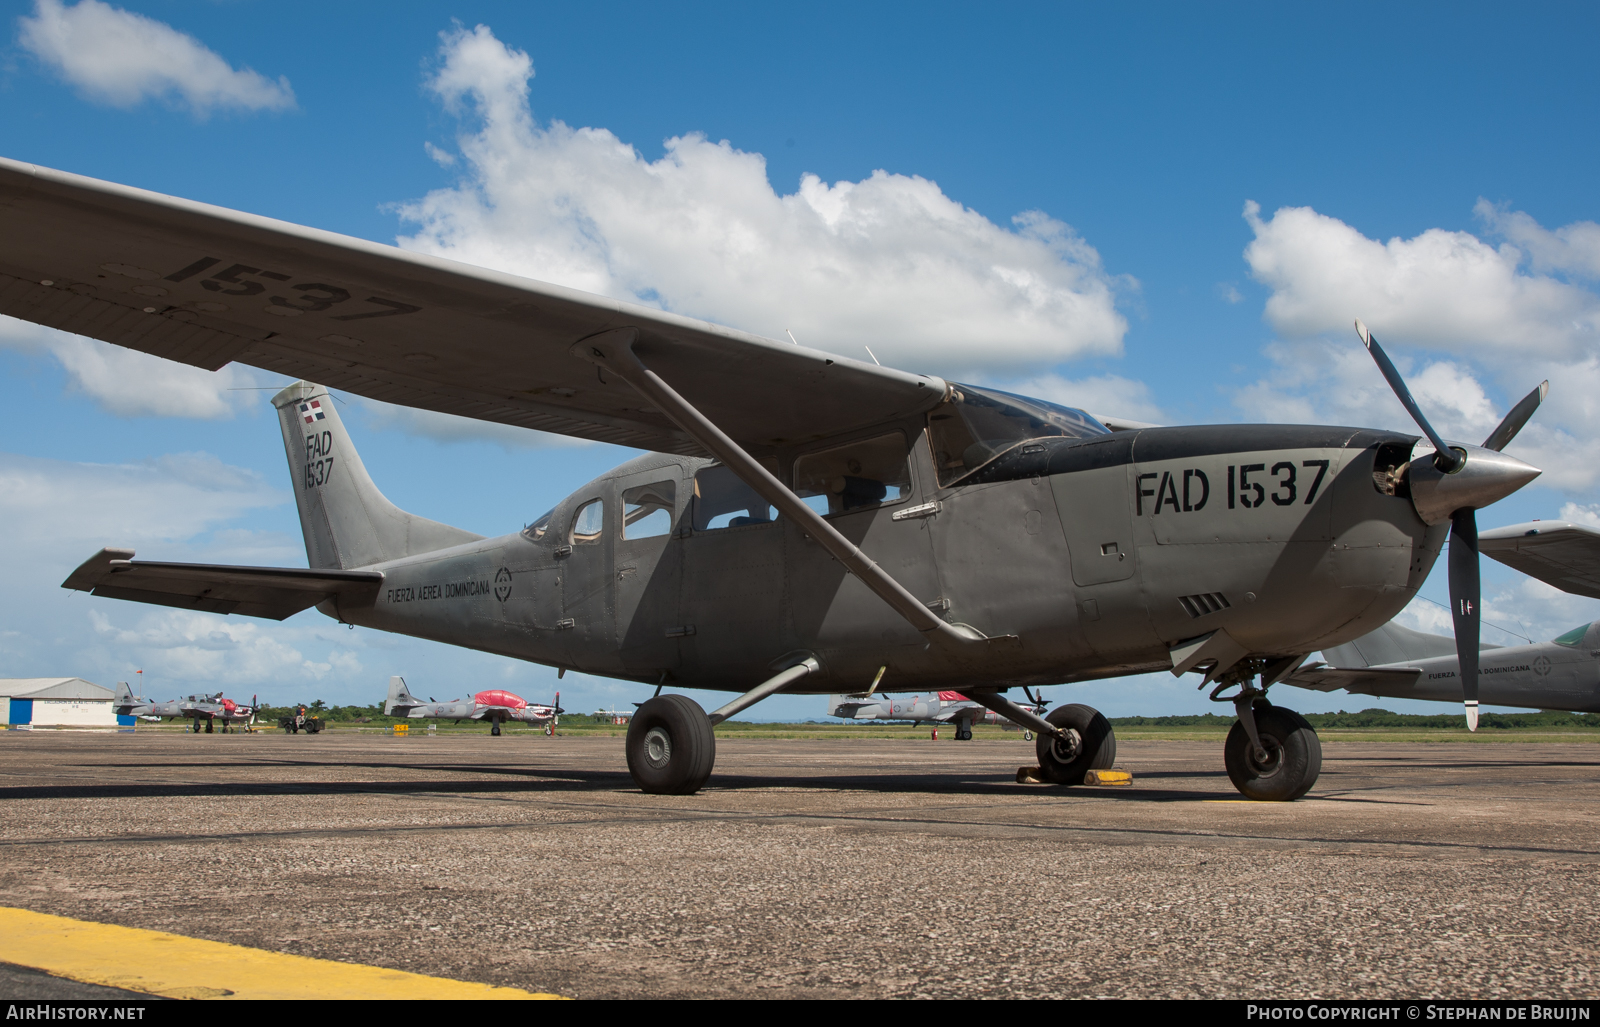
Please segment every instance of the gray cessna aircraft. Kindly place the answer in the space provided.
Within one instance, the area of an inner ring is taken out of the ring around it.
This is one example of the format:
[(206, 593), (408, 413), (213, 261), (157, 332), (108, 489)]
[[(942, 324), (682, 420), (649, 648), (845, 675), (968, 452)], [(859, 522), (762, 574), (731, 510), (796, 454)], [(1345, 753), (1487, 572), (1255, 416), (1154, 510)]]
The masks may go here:
[[(1320, 772), (1320, 742), (1300, 715), (1265, 702), (1264, 692), (1313, 652), (1365, 635), (1405, 607), (1453, 532), (1451, 587), (1464, 660), (1477, 656), (1476, 510), (1516, 491), (1540, 471), (1500, 453), (1540, 402), (1542, 385), (1480, 446), (1446, 444), (1428, 424), (1380, 347), (1360, 328), (1364, 343), (1433, 446), (1393, 431), (1297, 424), (1128, 428), (1045, 402), (858, 361), (483, 268), (0, 158), (0, 312), (212, 370), (235, 360), (302, 380), (275, 396), (308, 553), (309, 569), (153, 563), (107, 548), (73, 571), (64, 586), (124, 600), (280, 619), (312, 606), (334, 619), (656, 686), (630, 723), (625, 752), (633, 779), (647, 792), (694, 793), (713, 770), (716, 723), (771, 694), (953, 689), (1035, 732), (1042, 776), (1066, 786), (1113, 764), (1116, 740), (1104, 716), (1078, 703), (1039, 716), (1007, 698), (1006, 691), (1159, 670), (1200, 673), (1240, 715), (1222, 754), (1232, 779), (1247, 797), (1289, 801), (1307, 792)], [(328, 398), (329, 387), (401, 404), (650, 450), (594, 479), (523, 530), (490, 539), (398, 510), (374, 486)], [(666, 684), (739, 693), (710, 715)], [(1476, 674), (1463, 678), (1469, 721), (1476, 712)]]
[[(1460, 697), (1460, 665), (1452, 638), (1414, 631), (1391, 622), (1358, 639), (1323, 651), (1328, 662), (1304, 666), (1285, 678), (1283, 683), (1328, 692), (1336, 689), (1384, 697), (1447, 701)], [(1494, 705), (1600, 713), (1600, 621), (1581, 625), (1548, 641), (1505, 647), (1483, 644), (1478, 668), (1480, 700)], [(1570, 593), (1600, 599), (1600, 530), (1561, 521), (1537, 521), (1486, 531), (1479, 538), (1482, 553)]]

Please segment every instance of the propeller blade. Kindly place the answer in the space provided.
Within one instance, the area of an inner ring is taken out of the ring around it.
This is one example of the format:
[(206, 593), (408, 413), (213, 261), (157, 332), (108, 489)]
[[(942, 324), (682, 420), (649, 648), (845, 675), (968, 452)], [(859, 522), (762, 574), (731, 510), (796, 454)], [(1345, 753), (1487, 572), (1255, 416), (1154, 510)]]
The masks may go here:
[(1549, 382), (1547, 379), (1521, 400), (1506, 416), (1500, 424), (1483, 443), (1483, 448), (1499, 452), (1512, 441), (1546, 397), (1549, 389)]
[(1449, 448), (1421, 412), (1402, 377), (1365, 325), (1357, 318), (1355, 325), (1358, 334), (1395, 394), (1410, 415), (1436, 449), (1435, 464), (1441, 471), (1448, 473), (1456, 469), (1463, 460), (1460, 454)]
[(1448, 562), (1449, 587), (1466, 721), (1469, 731), (1476, 731), (1478, 722), (1478, 673), (1481, 612), (1480, 608), (1481, 594), (1478, 535), (1474, 509), (1464, 508), (1453, 513)]

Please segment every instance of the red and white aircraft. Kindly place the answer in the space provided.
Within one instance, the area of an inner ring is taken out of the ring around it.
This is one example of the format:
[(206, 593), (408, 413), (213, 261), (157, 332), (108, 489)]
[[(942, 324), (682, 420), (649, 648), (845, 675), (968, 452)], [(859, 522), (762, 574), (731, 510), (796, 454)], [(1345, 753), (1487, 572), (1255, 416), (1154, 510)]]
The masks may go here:
[[(955, 691), (941, 691), (931, 695), (882, 695), (878, 696), (834, 695), (829, 697), (828, 715), (845, 719), (908, 722), (917, 724), (930, 723), (955, 723), (957, 740), (971, 740), (971, 725), (979, 723), (997, 725), (1011, 722)], [(1030, 703), (1024, 707), (1038, 711), (1047, 709), (1041, 694), (1036, 701), (1030, 692)]]
[(392, 676), (384, 712), (386, 716), (404, 716), (408, 718), (449, 719), (458, 722), (465, 719), (486, 720), (492, 724), (491, 735), (500, 735), (502, 723), (513, 720), (553, 728), (563, 710), (559, 705), (559, 691), (552, 705), (534, 704), (509, 691), (498, 689), (480, 691), (469, 698), (442, 702), (431, 700), (424, 702), (412, 695), (401, 676)]

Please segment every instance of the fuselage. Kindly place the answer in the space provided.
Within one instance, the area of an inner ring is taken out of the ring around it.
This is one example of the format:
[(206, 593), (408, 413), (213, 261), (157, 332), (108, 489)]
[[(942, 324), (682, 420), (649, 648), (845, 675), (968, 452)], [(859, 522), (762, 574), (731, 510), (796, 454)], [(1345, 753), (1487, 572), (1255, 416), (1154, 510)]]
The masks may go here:
[[(1391, 432), (1320, 426), (1193, 426), (1030, 440), (959, 475), (961, 457), (937, 448), (936, 430), (921, 418), (866, 438), (770, 448), (764, 459), (785, 484), (826, 512), (836, 528), (942, 617), (1007, 641), (990, 646), (983, 667), (985, 686), (1047, 685), (1171, 668), (1173, 646), (1221, 629), (1252, 655), (1307, 654), (1362, 635), (1402, 610), (1433, 567), (1449, 525), (1426, 526), (1390, 473), (1410, 459), (1415, 437)], [(955, 666), (796, 525), (783, 519), (719, 465), (700, 458), (652, 454), (626, 462), (575, 492), (528, 530), (374, 566), (386, 576), (375, 602), (319, 607), (348, 623), (439, 640), (589, 673), (690, 687), (745, 691), (788, 655), (809, 652), (822, 666), (796, 692), (863, 692), (882, 666), (881, 692), (916, 691), (975, 684), (971, 667)]]
[(195, 695), (172, 701), (154, 702), (133, 698), (115, 704), (115, 711), (118, 715), (170, 719), (209, 720), (221, 720), (229, 723), (247, 721), (253, 712), (252, 707), (243, 706), (219, 696), (205, 695)]
[(427, 703), (407, 708), (405, 715), (409, 718), (460, 720), (464, 719), (516, 721), (534, 724), (546, 724), (556, 717), (555, 707), (530, 703), (513, 693), (497, 689), (480, 692), (466, 699)]
[(864, 699), (851, 696), (834, 696), (830, 698), (828, 715), (845, 719), (923, 723), (928, 722), (944, 723), (963, 721), (973, 724), (999, 724), (1007, 722), (1002, 717), (956, 692), (945, 691), (931, 694), (887, 695)]

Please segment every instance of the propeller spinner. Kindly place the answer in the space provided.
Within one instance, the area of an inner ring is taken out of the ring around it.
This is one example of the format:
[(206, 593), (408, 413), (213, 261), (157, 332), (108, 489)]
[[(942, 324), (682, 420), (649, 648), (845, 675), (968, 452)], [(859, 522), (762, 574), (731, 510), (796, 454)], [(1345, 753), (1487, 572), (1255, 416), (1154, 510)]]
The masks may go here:
[(1360, 319), (1355, 322), (1356, 331), (1394, 392), (1436, 450), (1431, 459), (1415, 458), (1407, 468), (1412, 500), (1420, 517), (1428, 524), (1451, 523), (1448, 573), (1451, 607), (1468, 730), (1475, 731), (1478, 724), (1478, 672), (1481, 617), (1481, 584), (1476, 510), (1515, 492), (1542, 471), (1501, 452), (1515, 437), (1547, 395), (1549, 384), (1546, 380), (1521, 400), (1479, 447), (1448, 446), (1423, 415), (1400, 374)]

